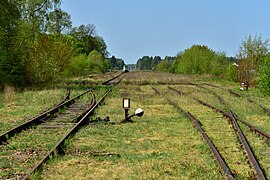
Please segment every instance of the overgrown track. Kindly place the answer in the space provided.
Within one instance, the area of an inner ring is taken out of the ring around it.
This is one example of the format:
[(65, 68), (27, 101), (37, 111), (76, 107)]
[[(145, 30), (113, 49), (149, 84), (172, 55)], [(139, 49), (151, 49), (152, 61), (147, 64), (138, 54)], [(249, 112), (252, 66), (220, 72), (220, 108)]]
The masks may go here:
[(95, 112), (94, 111), (100, 104), (109, 93), (112, 89), (109, 89), (109, 90), (105, 92), (101, 99), (96, 103), (95, 100), (93, 101), (92, 102), (89, 109), (87, 109), (86, 113), (84, 113), (83, 117), (80, 118), (79, 122), (75, 124), (72, 128), (57, 144), (42, 158), (37, 165), (30, 170), (30, 172), (22, 179), (29, 179), (32, 174), (36, 171), (40, 169), (45, 162), (52, 156), (56, 153), (60, 155), (64, 154), (64, 144), (66, 139), (67, 139), (78, 131), (80, 127), (88, 123), (89, 117), (91, 115)]
[[(239, 140), (244, 148), (251, 163), (256, 172), (258, 179), (266, 179), (266, 176), (255, 155), (239, 125), (236, 120), (238, 120), (249, 127), (251, 130), (257, 132), (262, 136), (268, 139), (269, 141), (269, 134), (265, 132), (253, 125), (245, 121), (240, 119), (229, 107), (228, 103), (220, 96), (218, 95), (214, 92), (209, 89), (206, 88), (196, 84), (193, 84), (198, 87), (206, 90), (214, 95), (219, 101), (223, 105), (228, 108), (228, 113), (224, 110), (219, 109), (209, 104), (198, 99), (193, 97), (193, 99), (203, 105), (215, 110), (216, 111), (221, 113), (226, 117), (230, 119), (237, 134)], [(170, 87), (168, 88), (178, 93), (179, 93), (181, 92), (175, 89)], [(184, 94), (185, 93), (180, 93), (182, 94)]]
[[(270, 115), (270, 109), (259, 103), (251, 99), (246, 97), (247, 100), (252, 103), (259, 106), (261, 108), (266, 112), (269, 117)], [(233, 91), (229, 89), (227, 90), (232, 94), (236, 95), (238, 97), (244, 97), (242, 95)]]
[[(46, 110), (44, 112), (37, 116), (20, 125), (17, 126), (7, 131), (0, 135), (0, 145), (6, 142), (12, 137), (16, 134), (17, 134), (23, 131), (39, 124), (43, 123), (56, 114), (61, 111), (64, 107), (68, 107), (73, 104), (80, 98), (90, 91), (92, 90), (90, 89), (88, 90), (68, 101), (67, 101), (70, 97), (70, 90), (68, 87), (67, 92), (67, 93), (64, 99), (59, 102), (58, 104), (53, 106), (53, 107)], [(111, 85), (116, 85), (121, 82), (122, 79), (119, 78), (125, 73), (123, 72), (103, 82), (102, 85), (108, 85), (113, 84)]]
[[(261, 104), (250, 98), (244, 96), (230, 89), (226, 89), (229, 93), (235, 95), (237, 97), (239, 97), (246, 98), (249, 102), (254, 104), (258, 106), (264, 110), (267, 114), (269, 117), (270, 115), (270, 109)], [(209, 84), (210, 83), (204, 83), (204, 85), (205, 85), (216, 88), (221, 89), (225, 90), (222, 87)], [(194, 84), (194, 85), (202, 87), (203, 86), (197, 85), (199, 84)], [(205, 89), (209, 91), (210, 90), (206, 88)], [(213, 91), (211, 91), (209, 92), (213, 93)]]
[[(82, 119), (83, 116), (94, 106), (95, 102), (94, 96), (92, 92), (93, 91), (89, 91), (89, 97), (87, 98), (77, 100), (75, 103), (68, 107), (65, 111), (61, 112), (56, 116), (51, 118), (46, 121), (42, 122), (34, 128), (30, 128), (13, 137), (12, 141), (8, 141), (8, 143), (0, 146), (1, 152), (0, 158), (11, 166), (6, 169), (1, 169), (0, 172), (1, 177), (3, 178), (3, 176), (8, 178), (21, 179), (29, 170), (33, 165), (37, 163), (44, 154), (48, 151), (50, 147), (54, 144), (68, 131), (73, 127), (77, 125), (77, 121)], [(49, 123), (54, 125), (48, 128), (48, 123)], [(62, 124), (60, 126), (55, 126), (55, 124)], [(59, 150), (56, 152), (60, 152)]]
[[(41, 168), (43, 164), (51, 157), (56, 154), (64, 154), (64, 144), (66, 140), (77, 132), (79, 128), (88, 123), (89, 123), (89, 117), (93, 115), (94, 111), (109, 93), (113, 89), (111, 88), (102, 95), (100, 100), (96, 103), (95, 97), (92, 91), (88, 90), (68, 101), (65, 101), (69, 98), (70, 91), (67, 95), (65, 99), (51, 109), (43, 113), (37, 117), (3, 134), (0, 149), (0, 160), (5, 162), (6, 166), (0, 169), (0, 178), (22, 179), (29, 179), (32, 174)], [(105, 81), (108, 83), (114, 80), (112, 84), (116, 85), (121, 82), (119, 74), (116, 78), (113, 78), (109, 81)], [(10, 139), (11, 135), (15, 138)], [(85, 96), (89, 93), (89, 97)]]
[(60, 102), (56, 105), (50, 109), (24, 123), (13, 128), (0, 135), (0, 145), (4, 143), (16, 134), (22, 132), (22, 131), (30, 128), (33, 126), (40, 124), (45, 121), (49, 119), (52, 116), (59, 112), (62, 108), (67, 107), (74, 103), (75, 103), (76, 100), (80, 98), (84, 95), (90, 91), (91, 90), (88, 90), (68, 101), (65, 101), (69, 98), (70, 94), (70, 92), (68, 89), (68, 92), (65, 98)]
[[(264, 172), (254, 154), (252, 149), (251, 149), (247, 140), (236, 120), (237, 120), (248, 126), (251, 130), (257, 132), (264, 137), (269, 138), (269, 134), (261, 130), (255, 126), (242, 120), (234, 113), (230, 110), (229, 106), (223, 98), (212, 91), (200, 85), (192, 83), (187, 83), (187, 85), (190, 85), (198, 87), (205, 90), (212, 94), (218, 99), (220, 103), (224, 105), (228, 111), (222, 110), (214, 107), (209, 104), (202, 101), (197, 98), (193, 97), (190, 98), (198, 102), (203, 105), (213, 109), (218, 112), (223, 114), (225, 117), (229, 118), (234, 128), (242, 147), (244, 147), (246, 153), (253, 168), (256, 172), (257, 173), (255, 173), (258, 179), (266, 179), (266, 174), (265, 176)], [(207, 136), (200, 126), (200, 122), (190, 113), (185, 111), (176, 104), (178, 103), (173, 102), (169, 99), (167, 97), (167, 101), (182, 112), (183, 113), (192, 121), (195, 127), (201, 132), (202, 136)], [(168, 89), (172, 90), (180, 95), (189, 97), (189, 95), (185, 93), (175, 89), (171, 87)], [(225, 172), (227, 172), (226, 166), (222, 165), (220, 165), (224, 171)], [(211, 146), (209, 145), (213, 153), (215, 154), (215, 152), (213, 151)], [(225, 173), (229, 179), (231, 178), (229, 174), (229, 176)], [(206, 138), (206, 142), (211, 141)], [(213, 86), (212, 87), (218, 88), (220, 87)], [(158, 91), (154, 89), (156, 93)], [(217, 157), (215, 156), (218, 161), (219, 161)], [(160, 94), (160, 92), (157, 93)], [(222, 156), (221, 159), (223, 159)]]
[(113, 82), (113, 81), (123, 75), (125, 72), (123, 72), (118, 75), (109, 79), (102, 83), (102, 85), (109, 85), (111, 83), (112, 84), (119, 83), (119, 81), (117, 81)]
[[(219, 164), (224, 173), (227, 177), (229, 179), (234, 179), (234, 177), (231, 171), (221, 155), (216, 147), (203, 129), (199, 121), (189, 112), (184, 111), (182, 108), (168, 98), (166, 98), (167, 101), (176, 108), (188, 118), (190, 119), (193, 124), (193, 125), (201, 134), (204, 139), (207, 143), (209, 147), (214, 155), (215, 158)], [(158, 95), (162, 95), (160, 91), (153, 87), (153, 89)], [(183, 93), (178, 92), (181, 94)]]

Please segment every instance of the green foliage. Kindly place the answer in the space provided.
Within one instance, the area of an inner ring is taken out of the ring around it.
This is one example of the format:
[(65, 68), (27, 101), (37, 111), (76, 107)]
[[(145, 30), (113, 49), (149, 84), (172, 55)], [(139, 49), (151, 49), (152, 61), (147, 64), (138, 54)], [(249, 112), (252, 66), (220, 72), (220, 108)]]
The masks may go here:
[(225, 70), (224, 75), (225, 79), (232, 81), (236, 81), (237, 79), (236, 74), (236, 70), (237, 66), (236, 68), (233, 64), (228, 64), (225, 68)]
[(208, 48), (207, 46), (193, 45), (192, 47), (184, 51), (184, 52), (181, 56), (181, 60), (177, 69), (178, 74), (179, 73), (188, 74), (197, 74), (210, 73), (214, 73), (210, 71), (212, 71), (213, 67), (216, 67), (218, 63), (217, 61), (215, 52)]
[(255, 66), (260, 63), (261, 58), (267, 55), (269, 50), (269, 39), (263, 41), (261, 36), (257, 36), (257, 35), (253, 38), (250, 34), (248, 38), (247, 36), (246, 39), (242, 41), (242, 43), (240, 47), (239, 52), (237, 56), (238, 59), (248, 59), (254, 63), (255, 65)]
[(74, 54), (74, 49), (71, 42), (62, 35), (49, 36), (44, 34), (39, 36), (34, 45), (34, 47), (31, 51), (29, 61), (26, 66), (27, 78), (28, 82), (33, 83), (37, 83), (51, 81), (56, 80), (61, 74), (68, 66), (70, 60)]
[(89, 70), (90, 64), (89, 60), (88, 62), (87, 59), (87, 58), (85, 54), (82, 54), (78, 55), (72, 58), (68, 68), (67, 70), (67, 74), (70, 76), (83, 76), (87, 74)]
[(105, 60), (102, 54), (101, 54), (96, 51), (92, 51), (87, 57), (85, 54), (81, 54), (76, 56), (73, 58), (72, 59), (67, 70), (66, 74), (70, 76), (85, 76), (90, 73), (103, 73), (107, 71), (109, 67), (109, 63), (108, 60)]
[(104, 73), (108, 70), (109, 66), (109, 64), (108, 60), (105, 60), (104, 56), (100, 53), (94, 50), (95, 51), (93, 51), (88, 55), (87, 59), (89, 60), (90, 64), (90, 68), (91, 72), (98, 73)]
[(15, 0), (6, 1), (8, 0), (4, 0), (0, 2), (0, 84), (11, 85), (19, 86), (23, 84), (24, 80), (24, 70), (23, 70), (21, 53), (20, 49), (23, 45), (19, 36), (21, 30), (19, 21), (20, 17), (19, 6)]
[(59, 34), (64, 31), (66, 31), (72, 27), (72, 24), (70, 15), (66, 12), (60, 9), (56, 9), (48, 14), (47, 17), (48, 21), (47, 19), (46, 30), (50, 33), (59, 33)]
[(254, 38), (250, 35), (249, 37), (242, 41), (242, 43), (240, 47), (239, 53), (237, 56), (239, 60), (238, 76), (238, 80), (241, 81), (254, 81), (255, 73), (260, 65), (260, 64), (269, 51), (269, 41), (268, 39), (264, 41), (263, 41), (261, 36), (257, 37), (256, 35)]
[(91, 24), (87, 24), (89, 25), (80, 25), (82, 26), (72, 28), (70, 35), (71, 35), (77, 39), (80, 44), (81, 49), (82, 47), (82, 52), (80, 53), (84, 53), (88, 55), (88, 54), (94, 50), (98, 51), (100, 53), (104, 55), (102, 56), (106, 56), (108, 55), (106, 43), (104, 41), (102, 37), (98, 36), (96, 36), (96, 33), (95, 26)]
[[(83, 68), (83, 72), (104, 72), (108, 69), (109, 63), (103, 59), (107, 52), (107, 47), (102, 37), (96, 36), (94, 25), (83, 25), (76, 29), (69, 35), (63, 35), (62, 33), (71, 27), (70, 15), (60, 9), (61, 0), (8, 0), (2, 0), (0, 4), (0, 88), (6, 85), (19, 86), (24, 86), (28, 84), (47, 82), (53, 81), (64, 75), (76, 75), (81, 73), (79, 69)], [(79, 54), (85, 54), (90, 55), (87, 57)], [(95, 49), (97, 53), (90, 54)]]
[(124, 69), (122, 68), (126, 65), (125, 64), (124, 60), (116, 58), (115, 57), (115, 56), (110, 57), (112, 58), (107, 58), (107, 59), (109, 62), (111, 69), (118, 70)]
[(168, 62), (170, 61), (166, 59), (166, 60), (161, 61), (157, 66), (157, 70), (161, 72), (169, 72), (171, 66), (171, 62)]
[(155, 70), (157, 66), (161, 61), (161, 57), (157, 56), (154, 57), (144, 56), (138, 60), (136, 65), (137, 67), (137, 69), (142, 70)]
[(270, 93), (270, 54), (267, 55), (267, 56), (262, 59), (262, 62), (259, 67), (259, 73), (258, 71), (259, 77), (259, 82), (258, 82), (260, 90), (264, 93), (269, 95)]

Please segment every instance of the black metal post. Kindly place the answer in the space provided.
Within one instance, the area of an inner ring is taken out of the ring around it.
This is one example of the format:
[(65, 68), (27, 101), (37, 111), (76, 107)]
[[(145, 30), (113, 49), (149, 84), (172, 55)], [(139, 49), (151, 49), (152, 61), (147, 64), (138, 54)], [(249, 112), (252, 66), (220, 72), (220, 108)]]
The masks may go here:
[(128, 119), (128, 115), (130, 115), (128, 113), (129, 109), (125, 109), (125, 119)]

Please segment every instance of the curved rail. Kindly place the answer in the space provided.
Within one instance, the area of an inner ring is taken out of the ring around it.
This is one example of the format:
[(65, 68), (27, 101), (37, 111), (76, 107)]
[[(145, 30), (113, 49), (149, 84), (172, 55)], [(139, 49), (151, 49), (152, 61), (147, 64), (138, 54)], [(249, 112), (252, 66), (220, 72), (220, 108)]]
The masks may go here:
[[(258, 178), (261, 179), (266, 179), (266, 177), (252, 150), (246, 138), (236, 120), (238, 118), (229, 108), (229, 113), (214, 107), (209, 104), (202, 101), (198, 99), (193, 97), (193, 99), (201, 104), (213, 109), (221, 113), (225, 116), (230, 119), (232, 123), (237, 134), (239, 140), (243, 146), (247, 154), (249, 159), (257, 173)], [(215, 93), (209, 90), (207, 90), (213, 93), (219, 100), (221, 103), (227, 106), (227, 104), (223, 98), (219, 96)], [(260, 130), (254, 126), (253, 127), (253, 128), (258, 130), (256, 131), (260, 133), (264, 136), (267, 134), (261, 130)], [(169, 88), (179, 93), (181, 92), (173, 88)], [(241, 120), (242, 121), (244, 122), (245, 121)], [(244, 124), (249, 124), (247, 123), (246, 123)]]
[(230, 118), (237, 133), (239, 139), (241, 143), (244, 147), (248, 156), (248, 157), (254, 168), (257, 173), (258, 179), (262, 180), (266, 180), (266, 176), (263, 171), (255, 156), (255, 155), (252, 150), (246, 138), (237, 122), (235, 118), (235, 117), (234, 113), (230, 110)]
[(59, 106), (69, 99), (70, 97), (70, 90), (71, 89), (67, 88), (67, 91), (65, 96), (60, 102), (55, 105), (54, 105), (51, 107), (43, 111), (44, 112), (49, 111), (49, 110), (54, 108), (55, 107)]
[(24, 180), (29, 179), (32, 174), (37, 170), (41, 168), (42, 166), (50, 157), (55, 155), (55, 152), (57, 152), (57, 154), (64, 154), (64, 150), (63, 149), (65, 140), (69, 138), (72, 135), (76, 133), (79, 129), (81, 127), (87, 123), (88, 122), (88, 118), (101, 103), (105, 98), (111, 91), (113, 89), (110, 89), (104, 93), (100, 100), (96, 103), (95, 98), (93, 92), (92, 95), (92, 100), (91, 105), (85, 114), (75, 126), (59, 141), (39, 162), (35, 167), (31, 169), (29, 173), (23, 178)]
[[(193, 125), (200, 133), (203, 138), (207, 143), (208, 145), (219, 165), (227, 177), (227, 178), (231, 180), (235, 179), (232, 173), (227, 164), (215, 146), (211, 140), (201, 126), (200, 122), (189, 112), (184, 111), (183, 109), (174, 102), (169, 99), (165, 97), (167, 101), (182, 113), (188, 118), (190, 119), (193, 124)], [(153, 90), (159, 95), (161, 95), (160, 90), (159, 92), (156, 88), (152, 87)], [(184, 94), (180, 92), (178, 92), (181, 94)]]
[[(270, 109), (266, 107), (261, 104), (260, 104), (257, 102), (247, 97), (245, 97), (248, 101), (257, 105), (263, 109), (267, 114), (269, 117), (270, 115)], [(238, 97), (244, 97), (240, 94), (235, 92), (230, 89), (228, 89), (229, 92), (234, 95)]]
[[(4, 143), (16, 134), (19, 133), (24, 130), (28, 129), (32, 126), (40, 124), (43, 121), (47, 119), (52, 115), (58, 112), (59, 112), (59, 110), (65, 106), (68, 106), (75, 102), (75, 100), (76, 100), (82, 96), (90, 91), (91, 90), (88, 90), (70, 100), (65, 102), (59, 103), (59, 105), (54, 107), (53, 108), (46, 111), (36, 117), (33, 118), (26, 122), (11, 129), (7, 131), (0, 135), (0, 145)], [(68, 98), (69, 94), (68, 95), (65, 99)]]
[[(263, 137), (268, 139), (269, 141), (270, 139), (270, 134), (251, 124), (246, 121), (245, 121), (240, 118), (234, 113), (236, 120), (237, 120), (249, 127), (251, 131), (257, 132), (257, 133)], [(231, 115), (227, 112), (211, 105), (196, 98), (193, 98), (193, 99), (201, 104), (214, 110), (217, 112), (218, 112), (229, 118), (230, 116)], [(218, 98), (221, 103), (227, 107), (229, 107), (228, 106), (225, 100), (220, 96), (208, 89), (207, 90), (212, 93)], [(186, 94), (182, 92), (171, 87), (167, 87), (170, 89), (182, 95), (186, 95)]]
[(125, 73), (127, 72), (123, 72), (118, 75), (114, 77), (109, 79), (102, 83), (102, 85), (107, 85), (108, 83), (121, 76)]

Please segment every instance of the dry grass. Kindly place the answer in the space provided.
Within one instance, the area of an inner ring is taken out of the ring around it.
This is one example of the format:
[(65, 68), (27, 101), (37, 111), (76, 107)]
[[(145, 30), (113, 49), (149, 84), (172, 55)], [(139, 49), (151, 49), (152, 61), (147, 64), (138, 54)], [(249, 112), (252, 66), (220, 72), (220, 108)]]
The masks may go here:
[[(102, 118), (108, 115), (115, 124), (93, 124), (81, 129), (69, 142), (65, 156), (52, 159), (49, 163), (45, 165), (44, 170), (40, 175), (41, 179), (227, 179), (221, 171), (208, 147), (190, 121), (165, 101), (164, 96), (159, 96), (154, 93), (152, 86), (156, 87), (187, 111), (189, 111), (198, 118), (209, 136), (213, 141), (238, 179), (246, 179), (251, 178), (251, 169), (237, 139), (229, 121), (220, 115), (190, 99), (186, 96), (180, 96), (167, 88), (167, 84), (186, 93), (190, 96), (198, 98), (222, 109), (226, 108), (215, 98), (205, 90), (192, 86), (182, 84), (187, 82), (200, 83), (209, 83), (223, 87), (222, 89), (205, 86), (220, 95), (228, 102), (230, 107), (241, 117), (263, 128), (269, 133), (269, 117), (258, 107), (253, 105), (244, 98), (237, 98), (228, 93), (225, 88), (238, 89), (238, 84), (222, 81), (206, 76), (187, 76), (148, 72), (125, 73), (125, 78), (119, 86), (115, 88), (111, 95), (97, 111), (92, 120), (98, 116)], [(245, 126), (241, 125), (256, 154), (265, 170), (269, 172), (270, 156), (269, 144), (249, 131)], [(120, 124), (124, 117), (124, 111), (122, 107), (122, 97), (129, 97), (131, 101), (130, 115), (139, 107), (145, 110), (145, 114), (142, 118), (134, 117), (134, 123)], [(268, 107), (268, 102), (255, 88), (243, 94), (262, 102)]]
[(4, 93), (0, 95), (2, 101), (0, 101), (0, 134), (11, 128), (23, 122), (32, 117), (37, 115), (41, 112), (55, 104), (59, 102), (65, 95), (65, 90), (59, 89), (53, 89), (49, 90), (44, 90), (17, 92), (13, 92), (12, 94), (8, 93)]
[[(177, 179), (202, 179), (223, 179), (224, 177), (206, 145), (190, 121), (180, 114), (161, 97), (157, 96), (153, 91), (151, 86), (138, 86), (128, 82), (129, 86), (121, 85), (116, 89), (103, 107), (97, 111), (96, 116), (104, 117), (109, 115), (111, 120), (118, 123), (114, 125), (99, 125), (86, 127), (82, 129), (70, 143), (68, 147), (68, 155), (61, 159), (52, 162), (45, 167), (45, 170), (41, 177), (44, 179), (68, 179), (72, 177), (80, 179)], [(123, 119), (124, 111), (122, 108), (122, 97), (131, 97), (131, 113), (138, 107), (144, 108), (146, 114), (141, 118), (134, 117), (135, 123), (125, 124), (118, 124)], [(75, 172), (71, 169), (80, 169), (80, 171)], [(105, 154), (110, 154), (106, 156), (94, 154)], [(72, 166), (67, 164), (72, 163)]]

